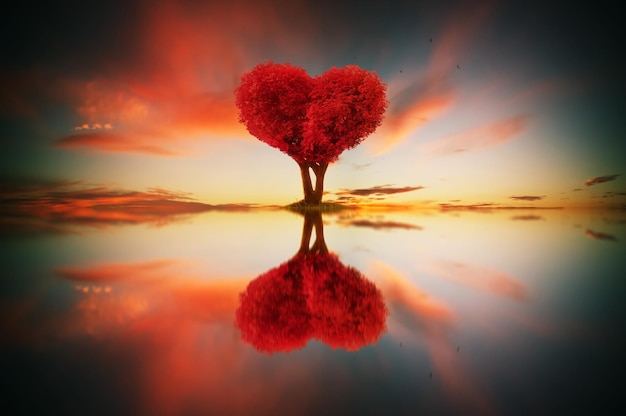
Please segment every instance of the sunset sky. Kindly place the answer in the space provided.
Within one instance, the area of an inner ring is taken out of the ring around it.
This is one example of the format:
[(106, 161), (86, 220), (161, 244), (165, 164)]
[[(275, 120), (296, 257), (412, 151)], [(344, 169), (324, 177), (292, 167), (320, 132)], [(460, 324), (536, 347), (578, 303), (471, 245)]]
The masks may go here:
[(121, 198), (176, 201), (196, 210), (196, 203), (285, 205), (303, 198), (298, 167), (290, 157), (256, 139), (239, 123), (233, 94), (242, 73), (267, 60), (301, 66), (313, 77), (331, 68), (354, 64), (376, 72), (386, 84), (390, 104), (381, 127), (356, 148), (343, 153), (339, 161), (328, 168), (325, 200), (430, 206), (626, 206), (626, 164), (624, 112), (624, 58), (621, 53), (619, 13), (605, 8), (547, 7), (540, 2), (420, 2), (416, 1), (344, 2), (312, 0), (218, 0), (200, 2), (130, 1), (80, 2), (62, 7), (52, 3), (42, 6), (13, 5), (5, 15), (2, 31), (2, 63), (0, 67), (1, 200), (30, 197), (29, 209), (37, 210), (36, 199), (77, 202), (98, 199), (119, 204)]

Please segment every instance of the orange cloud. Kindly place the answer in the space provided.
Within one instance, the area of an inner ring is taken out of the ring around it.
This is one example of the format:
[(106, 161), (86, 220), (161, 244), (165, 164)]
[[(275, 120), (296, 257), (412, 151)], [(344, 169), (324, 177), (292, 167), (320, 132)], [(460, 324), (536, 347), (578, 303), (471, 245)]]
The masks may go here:
[[(95, 124), (115, 126), (115, 132), (104, 131), (97, 135), (77, 135), (63, 138), (56, 144), (62, 147), (87, 147), (98, 151), (129, 152), (158, 156), (179, 154), (180, 145), (196, 138), (210, 136), (249, 137), (245, 127), (239, 123), (233, 93), (241, 74), (266, 57), (260, 45), (270, 45), (284, 52), (292, 52), (297, 56), (316, 34), (305, 2), (295, 2), (277, 7), (248, 0), (224, 3), (206, 2), (189, 3), (165, 2), (140, 4), (137, 15), (142, 17), (134, 29), (127, 34), (128, 48), (141, 59), (129, 59), (117, 65), (107, 62), (106, 69), (88, 81), (64, 80), (65, 95), (73, 101), (76, 114), (81, 118), (78, 131)], [(292, 25), (299, 28), (295, 34)]]
[(518, 115), (483, 125), (464, 131), (459, 132), (433, 141), (420, 146), (420, 150), (426, 153), (438, 155), (444, 155), (467, 151), (492, 147), (503, 143), (510, 140), (523, 132), (527, 129), (529, 117), (525, 115)]
[(421, 125), (441, 116), (456, 103), (459, 94), (458, 89), (453, 83), (452, 76), (469, 44), (494, 11), (494, 4), (490, 2), (484, 2), (469, 9), (461, 8), (449, 17), (440, 34), (434, 37), (432, 54), (425, 70), (412, 79), (407, 79), (403, 76), (398, 77), (390, 82), (389, 91), (389, 109), (376, 141), (372, 141), (376, 153), (380, 154), (389, 150), (407, 138), (408, 134), (418, 129)]
[(455, 104), (457, 93), (446, 86), (437, 87), (430, 86), (435, 91), (420, 92), (421, 82), (416, 81), (402, 90), (398, 95), (390, 97), (390, 108), (381, 128), (381, 133), (373, 144), (376, 148), (376, 154), (384, 153), (397, 145), (407, 138), (408, 134), (414, 131), (422, 125), (441, 115)]
[[(154, 144), (157, 134), (147, 134), (146, 132), (136, 133), (129, 132), (123, 133), (96, 132), (92, 133), (76, 134), (61, 138), (55, 142), (55, 146), (61, 148), (79, 148), (84, 147), (90, 149), (108, 152), (135, 153), (147, 154), (157, 156), (177, 156), (178, 152), (167, 148), (162, 145)], [(171, 144), (164, 143), (166, 146)]]

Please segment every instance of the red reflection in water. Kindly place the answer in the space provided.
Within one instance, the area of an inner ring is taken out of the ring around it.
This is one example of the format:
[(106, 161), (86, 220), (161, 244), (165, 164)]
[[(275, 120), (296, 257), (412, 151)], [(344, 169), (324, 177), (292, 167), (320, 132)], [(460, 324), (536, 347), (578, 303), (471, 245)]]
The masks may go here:
[[(305, 216), (301, 248), (293, 258), (253, 280), (240, 296), (240, 305), (236, 313), (236, 325), (241, 331), (242, 339), (254, 346), (257, 350), (271, 353), (286, 352), (304, 347), (310, 338), (315, 338), (334, 348), (341, 348), (352, 351), (376, 342), (386, 329), (387, 310), (381, 292), (356, 269), (343, 265), (336, 255), (328, 252), (323, 235), (323, 226), (321, 214)], [(316, 240), (310, 249), (309, 244), (313, 226), (316, 230)]]
[(473, 376), (472, 371), (463, 360), (460, 352), (463, 347), (449, 337), (452, 326), (459, 324), (459, 319), (448, 303), (434, 298), (419, 288), (403, 275), (385, 263), (377, 262), (375, 266), (375, 273), (384, 277), (384, 289), (388, 302), (394, 310), (393, 318), (408, 332), (404, 336), (420, 335), (417, 340), (427, 349), (433, 370), (428, 370), (431, 379), (440, 385), (458, 414), (497, 414), (497, 409), (495, 403), (488, 390)]

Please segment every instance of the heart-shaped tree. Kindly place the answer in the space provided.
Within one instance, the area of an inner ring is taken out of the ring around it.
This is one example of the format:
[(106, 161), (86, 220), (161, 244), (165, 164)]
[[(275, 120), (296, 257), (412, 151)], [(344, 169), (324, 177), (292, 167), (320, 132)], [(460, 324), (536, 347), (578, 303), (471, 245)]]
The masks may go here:
[[(356, 146), (381, 125), (388, 102), (386, 98), (386, 86), (375, 72), (366, 71), (352, 64), (342, 68), (333, 68), (318, 76), (311, 78), (304, 69), (288, 64), (277, 64), (271, 62), (260, 64), (241, 76), (241, 83), (235, 90), (236, 104), (240, 111), (239, 118), (252, 135), (292, 157), (299, 165), (302, 179), (304, 198), (303, 202), (308, 205), (319, 205), (322, 199), (324, 178), (328, 165), (337, 160), (343, 151)], [(314, 188), (311, 180), (310, 169), (314, 172), (316, 179)]]

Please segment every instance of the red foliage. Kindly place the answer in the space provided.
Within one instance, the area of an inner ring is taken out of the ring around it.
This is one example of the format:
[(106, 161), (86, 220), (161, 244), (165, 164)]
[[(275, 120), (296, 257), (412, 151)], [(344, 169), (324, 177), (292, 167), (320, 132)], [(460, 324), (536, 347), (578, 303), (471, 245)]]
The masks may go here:
[(334, 348), (342, 348), (353, 351), (376, 342), (384, 331), (387, 312), (381, 292), (355, 269), (342, 264), (335, 254), (309, 254), (297, 254), (289, 261), (265, 273), (252, 281), (240, 296), (240, 306), (236, 312), (236, 325), (241, 331), (242, 339), (261, 351), (270, 352), (286, 352), (303, 347), (310, 338), (315, 338)]
[(271, 353), (298, 349), (304, 346), (313, 334), (313, 330), (310, 321), (310, 315), (303, 290), (301, 268), (297, 258), (268, 271), (249, 283), (245, 291), (240, 294), (240, 305), (236, 312), (236, 325), (241, 331), (242, 339), (254, 346), (257, 350)]
[(376, 73), (364, 70), (354, 65), (349, 65), (343, 68), (333, 68), (315, 78), (315, 85), (311, 93), (311, 100), (307, 110), (307, 121), (305, 125), (302, 146), (302, 154), (305, 160), (312, 162), (334, 162), (344, 150), (352, 148), (360, 144), (363, 139), (374, 132), (381, 125), (388, 102), (386, 98), (386, 86)]
[(334, 162), (344, 150), (355, 147), (381, 124), (388, 102), (386, 98), (386, 86), (376, 74), (352, 65), (341, 68), (333, 68), (313, 79), (301, 68), (285, 64), (270, 63), (260, 64), (242, 76), (240, 86), (235, 90), (236, 104), (240, 111), (240, 120), (252, 135), (287, 154), (299, 162), (328, 163)]
[(236, 104), (240, 111), (239, 118), (251, 134), (266, 143), (299, 160), (300, 146), (310, 93), (313, 87), (313, 80), (304, 69), (288, 64), (275, 64), (271, 61), (266, 64), (259, 64), (249, 72), (243, 74), (241, 78), (241, 84), (235, 91)]
[(304, 287), (311, 316), (311, 321), (316, 338), (333, 348), (342, 348), (349, 351), (355, 351), (366, 345), (373, 344), (378, 340), (386, 328), (387, 310), (380, 291), (356, 269), (343, 265), (334, 253), (325, 255), (313, 255), (303, 264)]

